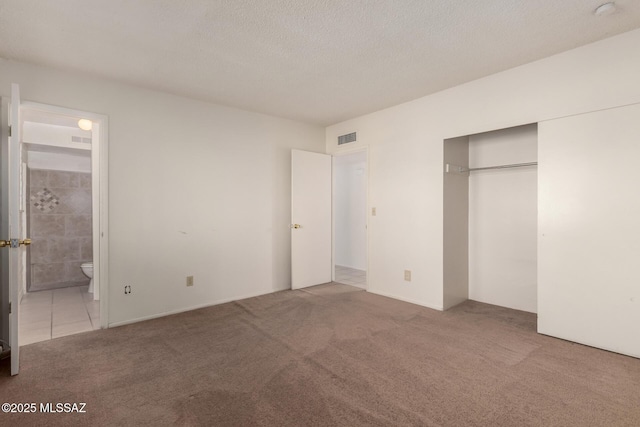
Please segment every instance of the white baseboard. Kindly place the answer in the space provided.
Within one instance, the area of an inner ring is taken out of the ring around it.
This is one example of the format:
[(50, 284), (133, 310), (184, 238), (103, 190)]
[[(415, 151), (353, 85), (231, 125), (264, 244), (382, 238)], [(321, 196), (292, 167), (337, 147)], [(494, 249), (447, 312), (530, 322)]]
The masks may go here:
[(199, 309), (241, 300), (269, 294), (282, 291), (283, 290), (288, 290), (289, 288), (279, 289), (266, 292), (261, 292), (234, 297), (215, 301), (188, 307), (155, 314), (117, 322), (109, 323), (108, 328), (117, 327), (149, 320)]
[(368, 288), (367, 292), (378, 295), (394, 299), (413, 304), (440, 311), (443, 311), (443, 306), (434, 305), (428, 304), (423, 303), (423, 302), (405, 298), (396, 296), (373, 290), (369, 289)]

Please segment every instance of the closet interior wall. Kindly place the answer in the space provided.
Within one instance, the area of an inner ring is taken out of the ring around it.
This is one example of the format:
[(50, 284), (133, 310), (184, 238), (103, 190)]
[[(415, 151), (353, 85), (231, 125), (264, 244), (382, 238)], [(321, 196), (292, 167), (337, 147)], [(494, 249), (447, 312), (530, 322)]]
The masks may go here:
[[(444, 232), (444, 244), (443, 251), (444, 257), (443, 286), (443, 309), (446, 310), (468, 299), (469, 295), (468, 256), (469, 234), (468, 230), (469, 216), (469, 182), (468, 175), (464, 173), (450, 173), (444, 172), (444, 222), (443, 226)], [(469, 136), (444, 140), (444, 165), (451, 164), (467, 168), (469, 164)]]

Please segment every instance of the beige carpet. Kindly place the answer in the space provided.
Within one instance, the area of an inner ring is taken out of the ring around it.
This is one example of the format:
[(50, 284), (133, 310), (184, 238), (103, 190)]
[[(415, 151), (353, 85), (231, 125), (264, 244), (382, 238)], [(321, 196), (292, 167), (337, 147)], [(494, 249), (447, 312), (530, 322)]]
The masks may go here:
[(535, 315), (469, 301), (444, 313), (374, 295), (345, 285), (328, 284), (301, 291), (287, 291), (103, 331), (90, 332), (26, 346), (21, 349), (21, 374), (10, 379), (6, 360), (0, 373), (0, 402), (87, 402), (86, 414), (0, 414), (0, 425), (61, 425), (362, 426), (640, 426), (640, 360), (535, 334)]

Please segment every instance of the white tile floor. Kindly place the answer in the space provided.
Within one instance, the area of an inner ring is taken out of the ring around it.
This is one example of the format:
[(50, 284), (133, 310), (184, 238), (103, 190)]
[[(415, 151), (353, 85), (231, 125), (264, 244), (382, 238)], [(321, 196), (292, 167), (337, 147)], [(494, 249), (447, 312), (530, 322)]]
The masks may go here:
[(339, 283), (350, 285), (366, 289), (366, 271), (335, 265), (335, 281)]
[(100, 328), (99, 301), (94, 301), (92, 294), (88, 293), (88, 286), (81, 286), (28, 293), (23, 296), (20, 306), (19, 333), (20, 346), (47, 340), (77, 333), (89, 331)]

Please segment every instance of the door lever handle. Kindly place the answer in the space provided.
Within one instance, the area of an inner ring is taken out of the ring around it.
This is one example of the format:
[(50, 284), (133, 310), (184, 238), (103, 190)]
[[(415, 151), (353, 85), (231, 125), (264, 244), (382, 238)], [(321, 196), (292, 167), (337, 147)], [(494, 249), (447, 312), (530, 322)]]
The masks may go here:
[(8, 240), (0, 240), (0, 247), (3, 247), (10, 246), (11, 242)]

